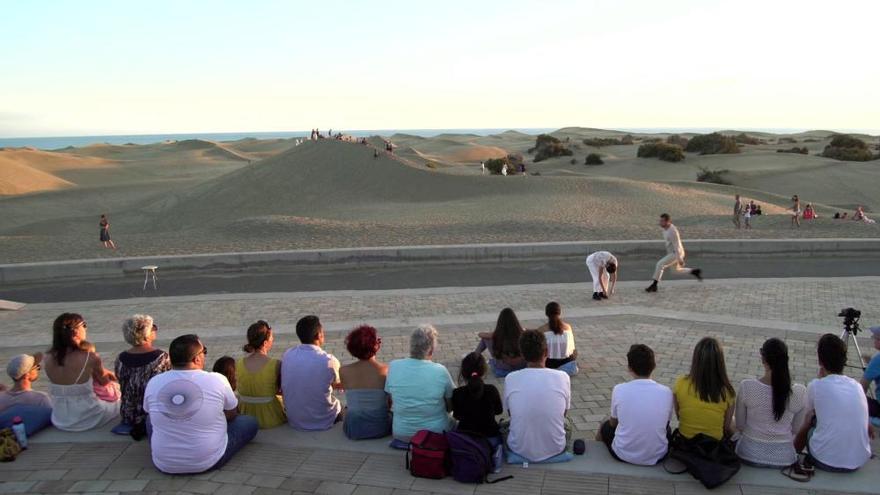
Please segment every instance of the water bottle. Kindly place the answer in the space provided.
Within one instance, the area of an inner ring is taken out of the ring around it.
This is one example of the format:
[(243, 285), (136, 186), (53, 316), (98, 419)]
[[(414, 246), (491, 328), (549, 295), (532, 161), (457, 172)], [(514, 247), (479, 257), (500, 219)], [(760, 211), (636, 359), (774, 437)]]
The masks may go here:
[(13, 418), (13, 423), (12, 430), (18, 443), (22, 449), (27, 449), (27, 437), (26, 430), (25, 426), (21, 417), (17, 416)]

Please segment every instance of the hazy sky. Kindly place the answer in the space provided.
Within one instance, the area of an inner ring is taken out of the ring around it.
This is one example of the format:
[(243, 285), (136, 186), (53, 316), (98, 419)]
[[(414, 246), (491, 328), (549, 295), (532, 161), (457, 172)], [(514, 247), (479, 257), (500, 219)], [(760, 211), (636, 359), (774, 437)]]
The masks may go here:
[(51, 135), (300, 130), (312, 127), (346, 129), (557, 127), (710, 127), (880, 129), (880, 1), (691, 0), (526, 1), (506, 0), (434, 1), (36, 1), (0, 0), (0, 137)]

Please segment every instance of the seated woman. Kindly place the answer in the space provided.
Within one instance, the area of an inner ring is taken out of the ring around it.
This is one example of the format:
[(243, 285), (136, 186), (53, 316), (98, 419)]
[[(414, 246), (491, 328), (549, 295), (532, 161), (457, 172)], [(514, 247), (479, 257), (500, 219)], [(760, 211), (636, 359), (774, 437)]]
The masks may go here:
[(504, 308), (499, 315), (494, 332), (490, 333), (479, 333), (480, 341), (474, 352), (479, 354), (488, 349), (490, 354), (489, 365), (496, 377), (504, 377), (511, 372), (522, 369), (527, 365), (519, 350), (519, 339), (524, 330), (512, 308)]
[(53, 425), (60, 430), (76, 432), (88, 430), (105, 425), (119, 416), (119, 402), (106, 402), (99, 399), (94, 393), (93, 380), (103, 385), (116, 378), (113, 374), (105, 369), (99, 355), (81, 350), (81, 342), (86, 340), (87, 326), (82, 316), (72, 313), (64, 313), (55, 320), (53, 326), (53, 342), (45, 360), (44, 369), (50, 382), (48, 391), (53, 403), (52, 420)]
[(268, 357), (274, 343), (274, 335), (267, 321), (259, 320), (247, 329), (247, 343), (242, 348), (248, 355), (237, 362), (235, 368), (235, 380), (232, 385), (239, 395), (239, 413), (256, 417), (260, 429), (276, 427), (287, 422), (282, 400), (279, 395), (280, 385), (281, 362), (277, 359)]
[(549, 302), (544, 310), (549, 322), (538, 329), (545, 333), (548, 349), (548, 357), (545, 367), (566, 372), (571, 377), (578, 373), (577, 361), (578, 353), (575, 346), (572, 326), (561, 319), (561, 306), (556, 302)]
[(438, 342), (438, 332), (432, 325), (425, 325), (416, 329), (410, 337), (410, 357), (392, 361), (389, 366), (385, 387), (385, 391), (390, 395), (393, 414), (392, 430), (395, 440), (407, 442), (420, 430), (428, 430), (438, 434), (451, 429), (453, 424), (448, 412), (451, 408), (451, 398), (455, 387), (448, 371), (443, 365), (432, 361), (434, 351)]
[(762, 378), (750, 378), (741, 382), (736, 401), (736, 427), (741, 433), (741, 437), (736, 447), (736, 452), (743, 462), (758, 467), (783, 468), (791, 465), (797, 461), (797, 455), (794, 448), (794, 437), (803, 423), (806, 410), (806, 388), (799, 384), (792, 384), (789, 367), (789, 359), (787, 347), (784, 342), (776, 338), (771, 338), (764, 343), (760, 350), (764, 371)]
[(375, 358), (381, 347), (381, 341), (375, 328), (366, 325), (353, 329), (345, 339), (346, 348), (358, 361), (340, 368), (340, 379), (345, 393), (347, 409), (344, 417), (343, 430), (347, 437), (353, 440), (380, 438), (391, 435), (391, 419), (388, 396), (385, 391), (386, 380), (389, 366)]
[(805, 207), (803, 213), (803, 219), (806, 220), (810, 220), (818, 218), (811, 204), (809, 202)]
[(171, 369), (171, 365), (168, 353), (153, 346), (158, 329), (151, 316), (136, 314), (126, 320), (122, 326), (123, 338), (131, 347), (117, 356), (114, 369), (121, 389), (121, 400), (120, 404), (121, 424), (114, 428), (114, 434), (128, 434), (134, 429), (141, 430), (145, 433), (147, 415), (143, 409), (143, 398), (146, 385), (152, 377)]
[(689, 374), (678, 377), (673, 389), (675, 402), (675, 409), (679, 419), (679, 431), (684, 437), (689, 439), (701, 433), (720, 441), (733, 433), (732, 422), (735, 400), (735, 392), (728, 378), (722, 348), (716, 339), (707, 337), (700, 340), (694, 350)]

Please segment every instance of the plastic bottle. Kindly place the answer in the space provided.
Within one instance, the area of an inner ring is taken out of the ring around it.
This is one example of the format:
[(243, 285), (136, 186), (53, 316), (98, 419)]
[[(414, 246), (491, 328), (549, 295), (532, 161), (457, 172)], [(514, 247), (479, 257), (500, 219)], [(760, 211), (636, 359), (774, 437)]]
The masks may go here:
[(17, 441), (22, 449), (27, 449), (27, 438), (26, 429), (22, 419), (20, 416), (15, 416), (13, 420), (12, 430), (15, 436)]

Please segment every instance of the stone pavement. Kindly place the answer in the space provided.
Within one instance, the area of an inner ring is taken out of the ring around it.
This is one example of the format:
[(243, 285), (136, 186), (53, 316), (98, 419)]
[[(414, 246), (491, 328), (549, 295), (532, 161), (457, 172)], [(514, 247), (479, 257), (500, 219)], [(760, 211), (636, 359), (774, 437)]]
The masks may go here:
[[(642, 284), (623, 283), (613, 301), (594, 303), (585, 284), (304, 293), (244, 294), (30, 305), (22, 311), (0, 313), (0, 362), (17, 353), (44, 350), (49, 341), (51, 320), (62, 311), (80, 311), (89, 322), (89, 336), (108, 361), (124, 347), (118, 327), (125, 316), (138, 311), (153, 314), (160, 328), (160, 346), (181, 333), (198, 332), (211, 350), (210, 361), (224, 354), (240, 356), (246, 326), (259, 318), (267, 319), (276, 331), (275, 357), (296, 341), (292, 326), (303, 314), (318, 313), (328, 328), (327, 348), (345, 362), (351, 361), (344, 349), (342, 332), (363, 321), (378, 326), (384, 340), (380, 358), (388, 360), (407, 355), (409, 330), (418, 322), (435, 322), (442, 333), (437, 359), (456, 373), (461, 356), (473, 349), (478, 331), (490, 331), (501, 307), (512, 306), (528, 328), (540, 324), (545, 303), (553, 299), (562, 303), (565, 316), (575, 327), (581, 373), (572, 380), (572, 412), (578, 437), (591, 438), (609, 410), (611, 387), (627, 378), (624, 353), (633, 342), (649, 344), (658, 355), (657, 381), (669, 384), (688, 368), (692, 347), (701, 336), (716, 335), (724, 345), (729, 373), (734, 382), (761, 373), (758, 349), (767, 336), (783, 336), (789, 344), (794, 380), (804, 383), (816, 375), (814, 345), (819, 333), (839, 331), (838, 310), (851, 306), (864, 310), (867, 327), (880, 300), (880, 277), (840, 279), (752, 279), (669, 282), (658, 295), (644, 294)], [(0, 493), (100, 492), (289, 493), (369, 494), (423, 492), (448, 493), (690, 493), (702, 491), (689, 477), (671, 477), (657, 468), (635, 468), (612, 463), (605, 452), (592, 443), (586, 456), (570, 464), (543, 468), (506, 467), (517, 478), (499, 484), (475, 487), (448, 481), (417, 480), (405, 473), (401, 455), (386, 448), (383, 442), (346, 442), (338, 431), (305, 436), (283, 427), (261, 433), (253, 444), (221, 471), (192, 477), (167, 477), (150, 467), (148, 446), (102, 432), (72, 435), (50, 430), (34, 437), (34, 446), (13, 463), (0, 465)], [(880, 463), (876, 459), (855, 475), (820, 474), (808, 485), (797, 484), (772, 471), (745, 469), (719, 493), (807, 493), (811, 490), (875, 492), (880, 483)], [(872, 352), (867, 339), (862, 337), (863, 351)]]

